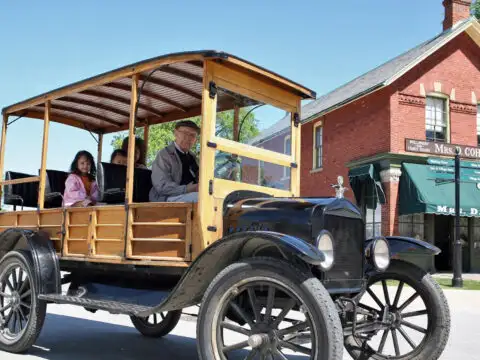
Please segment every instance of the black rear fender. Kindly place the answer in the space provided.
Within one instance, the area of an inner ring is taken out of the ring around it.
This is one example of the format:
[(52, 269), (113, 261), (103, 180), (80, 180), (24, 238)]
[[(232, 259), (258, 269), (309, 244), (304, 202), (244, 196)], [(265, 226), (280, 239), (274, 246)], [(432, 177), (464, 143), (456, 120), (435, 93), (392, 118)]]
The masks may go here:
[(324, 254), (312, 245), (301, 239), (279, 233), (263, 231), (238, 232), (217, 241), (201, 253), (186, 271), (176, 286), (165, 300), (153, 310), (148, 313), (137, 314), (137, 316), (146, 316), (151, 313), (169, 310), (181, 309), (199, 303), (204, 293), (211, 282), (219, 272), (229, 265), (243, 258), (261, 256), (282, 257), (307, 270), (312, 266), (320, 264), (324, 259)]
[(60, 268), (58, 258), (48, 235), (43, 232), (37, 232), (29, 230), (19, 229), (8, 229), (0, 234), (0, 258), (2, 258), (11, 251), (22, 251), (29, 257), (33, 265), (36, 284), (40, 294), (60, 293), (61, 289), (61, 279)]

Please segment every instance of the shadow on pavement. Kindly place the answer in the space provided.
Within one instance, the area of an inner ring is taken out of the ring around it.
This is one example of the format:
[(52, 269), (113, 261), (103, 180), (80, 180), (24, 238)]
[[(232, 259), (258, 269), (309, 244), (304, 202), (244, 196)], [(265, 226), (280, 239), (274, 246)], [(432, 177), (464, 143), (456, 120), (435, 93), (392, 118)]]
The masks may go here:
[[(48, 314), (42, 331), (34, 346), (26, 353), (32, 357), (49, 360), (72, 360), (89, 359), (116, 360), (137, 359), (148, 360), (171, 359), (198, 359), (196, 344), (196, 339), (171, 334), (161, 339), (146, 338), (140, 334), (132, 327), (54, 314)], [(236, 353), (234, 359), (244, 359), (247, 354), (244, 350)], [(288, 356), (292, 360), (306, 359), (304, 357)]]

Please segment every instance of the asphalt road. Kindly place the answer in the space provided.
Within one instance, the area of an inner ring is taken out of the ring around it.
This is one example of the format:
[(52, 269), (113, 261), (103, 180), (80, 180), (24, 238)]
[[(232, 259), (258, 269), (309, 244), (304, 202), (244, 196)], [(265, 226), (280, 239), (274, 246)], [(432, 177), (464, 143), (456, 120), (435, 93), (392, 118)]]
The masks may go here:
[[(150, 339), (142, 337), (132, 326), (127, 316), (111, 315), (105, 312), (90, 313), (81, 308), (63, 305), (49, 305), (49, 309), (43, 330), (35, 346), (26, 355), (16, 355), (0, 352), (0, 359), (36, 359), (55, 360), (66, 359), (70, 360), (91, 359), (114, 360), (133, 359), (151, 360), (168, 359), (197, 359), (195, 335), (196, 329), (196, 322), (191, 320), (182, 320), (171, 334), (162, 339)], [(480, 291), (448, 290), (446, 292), (452, 314), (452, 326), (450, 338), (441, 360), (472, 360), (480, 358), (479, 344), (480, 334)], [(350, 359), (349, 355), (345, 354), (343, 359)]]

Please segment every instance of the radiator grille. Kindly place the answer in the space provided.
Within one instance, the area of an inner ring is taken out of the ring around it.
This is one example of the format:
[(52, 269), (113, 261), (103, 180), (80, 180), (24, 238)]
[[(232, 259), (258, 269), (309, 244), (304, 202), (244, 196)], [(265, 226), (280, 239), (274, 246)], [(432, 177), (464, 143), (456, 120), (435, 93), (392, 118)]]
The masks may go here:
[(334, 246), (335, 262), (333, 267), (327, 273), (325, 279), (337, 280), (344, 279), (361, 279), (363, 274), (363, 254), (364, 228), (362, 220), (352, 218), (327, 215), (324, 218), (324, 228), (332, 233), (334, 240)]

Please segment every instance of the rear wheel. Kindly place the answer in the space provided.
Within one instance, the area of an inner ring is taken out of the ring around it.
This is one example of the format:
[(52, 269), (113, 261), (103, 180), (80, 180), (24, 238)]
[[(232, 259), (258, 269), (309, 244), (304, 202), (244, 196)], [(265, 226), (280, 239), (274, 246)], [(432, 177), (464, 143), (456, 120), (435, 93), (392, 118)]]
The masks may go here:
[[(386, 272), (374, 275), (369, 279), (367, 291), (359, 301), (362, 315), (357, 316), (357, 336), (352, 335), (345, 338), (345, 346), (347, 350), (354, 359), (360, 359), (435, 360), (439, 358), (445, 347), (449, 336), (450, 324), (450, 315), (447, 301), (439, 285), (433, 280), (431, 276), (413, 264), (394, 260)], [(366, 327), (381, 321), (385, 324), (379, 329), (372, 331)]]
[(27, 253), (13, 251), (6, 255), (0, 263), (0, 349), (15, 353), (24, 352), (32, 346), (38, 337), (44, 322), (46, 310), (46, 302), (37, 299), (38, 295), (33, 275), (34, 273), (33, 267)]
[(181, 315), (181, 310), (176, 310), (174, 311), (164, 312), (153, 314), (147, 317), (143, 318), (131, 316), (131, 320), (136, 329), (144, 336), (157, 338), (162, 337), (170, 333), (175, 327), (178, 323), (180, 319)]
[(226, 360), (232, 358), (251, 359), (322, 359), (341, 360), (343, 350), (341, 326), (337, 311), (328, 293), (318, 279), (282, 260), (267, 258), (252, 258), (229, 266), (219, 273), (205, 293), (200, 310), (197, 325), (198, 351), (200, 359)]

